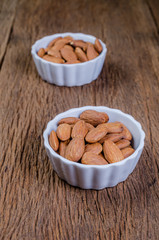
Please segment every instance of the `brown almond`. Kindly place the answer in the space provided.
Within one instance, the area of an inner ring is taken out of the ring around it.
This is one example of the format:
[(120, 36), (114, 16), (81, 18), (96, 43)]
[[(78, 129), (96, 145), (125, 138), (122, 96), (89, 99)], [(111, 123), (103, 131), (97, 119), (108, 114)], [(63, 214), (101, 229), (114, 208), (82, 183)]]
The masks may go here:
[(82, 161), (81, 159), (82, 164), (91, 165), (104, 165), (108, 164), (107, 161), (100, 156), (91, 152), (87, 152), (83, 154)]
[(61, 141), (65, 141), (69, 139), (70, 139), (71, 133), (71, 126), (69, 124), (63, 123), (64, 124), (60, 124), (57, 128), (57, 129), (56, 133), (58, 137)]
[(89, 131), (85, 138), (86, 141), (90, 143), (94, 143), (99, 141), (101, 139), (107, 134), (107, 130), (106, 128), (104, 129), (103, 127), (99, 127), (99, 126)]
[(65, 64), (73, 64), (82, 63), (78, 60), (71, 60), (64, 63)]
[(122, 124), (123, 130), (121, 134), (123, 138), (131, 141), (132, 137), (132, 135), (128, 129), (124, 124)]
[(59, 141), (57, 137), (56, 132), (53, 130), (52, 130), (49, 137), (49, 143), (53, 150), (56, 151), (58, 150), (59, 146)]
[(45, 49), (44, 48), (40, 48), (37, 54), (38, 54), (38, 56), (42, 58), (45, 54)]
[(63, 142), (62, 141), (60, 142), (59, 149), (59, 154), (63, 157), (65, 157), (65, 153), (67, 145), (68, 145), (69, 141), (68, 140)]
[(106, 113), (102, 112), (98, 112), (94, 110), (87, 110), (83, 112), (82, 112), (80, 116), (80, 119), (83, 120), (88, 123), (92, 124), (93, 126), (97, 126), (99, 124), (107, 122), (109, 119), (108, 115)]
[(104, 144), (103, 145), (103, 150), (105, 158), (109, 163), (114, 163), (120, 161), (124, 159), (124, 157), (121, 151), (116, 145), (115, 143), (114, 143), (110, 140), (105, 140)]
[(83, 138), (76, 137), (72, 139), (66, 148), (65, 154), (65, 158), (67, 158), (67, 159), (75, 162), (79, 161), (82, 156), (84, 152), (85, 147), (85, 143)]
[(102, 153), (100, 153), (99, 156), (102, 157), (106, 162), (106, 160)]
[(70, 42), (71, 45), (75, 47), (79, 47), (83, 49), (85, 52), (87, 48), (87, 43), (82, 40), (74, 40)]
[(100, 43), (99, 39), (96, 38), (94, 46), (98, 53), (101, 53), (103, 48), (102, 47), (101, 43)]
[(85, 152), (91, 152), (97, 154), (97, 155), (101, 153), (102, 151), (102, 145), (99, 143), (94, 143), (92, 144), (87, 144), (85, 147)]
[(125, 139), (122, 139), (117, 142), (116, 141), (116, 145), (120, 148), (118, 149), (122, 149), (128, 147), (130, 145), (130, 141)]
[(61, 58), (61, 55), (59, 50), (57, 50), (50, 48), (52, 49), (49, 49), (47, 53), (48, 53), (48, 55), (59, 58)]
[(76, 137), (80, 137), (84, 138), (86, 135), (88, 131), (88, 129), (85, 123), (85, 121), (81, 120), (76, 123), (75, 124), (72, 130), (71, 136), (72, 138)]
[(87, 49), (87, 56), (88, 60), (91, 60), (95, 58), (99, 55), (96, 51), (93, 45), (94, 44), (89, 43)]
[(59, 50), (63, 48), (64, 46), (65, 45), (69, 43), (71, 41), (68, 39), (61, 39), (57, 41), (56, 41), (53, 47), (53, 49)]
[(89, 132), (91, 130), (95, 128), (94, 127), (92, 124), (86, 122), (86, 125)]
[(69, 36), (65, 36), (64, 39), (67, 38), (65, 39), (73, 40), (73, 37), (72, 37), (68, 35)]
[(62, 39), (62, 37), (58, 37), (54, 39), (48, 44), (47, 48), (48, 47), (52, 47), (55, 43), (56, 42), (61, 39)]
[(104, 141), (109, 139), (110, 140), (114, 142), (116, 142), (120, 140), (121, 138), (122, 140), (122, 136), (120, 132), (119, 134), (108, 134), (102, 138), (99, 142), (102, 144), (104, 143)]
[(64, 48), (66, 48), (72, 51), (74, 51), (74, 48), (72, 46), (68, 45), (64, 45), (63, 49)]
[(105, 124), (108, 130), (108, 133), (119, 133), (123, 131), (123, 128), (121, 123), (119, 122), (110, 122)]
[(61, 52), (62, 57), (67, 61), (76, 61), (77, 59), (77, 57), (75, 53), (73, 53), (75, 52), (71, 50), (66, 48), (61, 48), (60, 52)]
[(126, 158), (133, 154), (135, 150), (131, 147), (127, 147), (122, 149), (121, 148), (122, 155), (123, 153), (124, 158)]
[(43, 59), (50, 62), (59, 63), (64, 63), (64, 60), (60, 58), (55, 57), (47, 55), (45, 55), (44, 54)]
[(85, 53), (81, 48), (77, 47), (75, 49), (75, 54), (76, 54), (78, 59), (82, 62), (84, 62), (88, 61), (87, 57)]
[(77, 118), (78, 117), (66, 117), (68, 118), (64, 118), (59, 121), (58, 124), (59, 125), (63, 123), (72, 124), (74, 124), (81, 119)]

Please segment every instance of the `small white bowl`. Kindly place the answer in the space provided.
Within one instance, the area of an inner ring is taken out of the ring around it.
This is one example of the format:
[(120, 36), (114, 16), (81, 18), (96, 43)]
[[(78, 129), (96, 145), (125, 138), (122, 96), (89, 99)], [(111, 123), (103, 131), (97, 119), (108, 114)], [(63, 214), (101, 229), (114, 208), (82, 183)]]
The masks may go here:
[(94, 43), (96, 38), (96, 37), (89, 35), (88, 35), (81, 33), (71, 33), (67, 32), (69, 33), (62, 33), (56, 34), (49, 36), (47, 36), (35, 42), (36, 43), (32, 46), (31, 53), (36, 66), (38, 72), (42, 79), (52, 84), (55, 84), (59, 86), (69, 86), (67, 87), (75, 86), (79, 86), (90, 83), (98, 77), (102, 69), (104, 62), (107, 50), (106, 46), (100, 39), (103, 49), (101, 53), (98, 57), (92, 60), (83, 63), (73, 64), (61, 64), (49, 62), (41, 58), (37, 55), (38, 50), (41, 48), (46, 48), (50, 41), (51, 41), (59, 36), (64, 37), (69, 35), (75, 39), (87, 41)]
[[(43, 134), (44, 140), (44, 145), (46, 149), (47, 153), (55, 171), (56, 171), (59, 177), (64, 180), (71, 185), (79, 187), (85, 189), (94, 189), (99, 190), (108, 187), (112, 187), (123, 181), (125, 181), (129, 175), (134, 169), (139, 159), (142, 152), (144, 146), (144, 142), (145, 134), (139, 122), (138, 122), (131, 116), (122, 112), (123, 111), (102, 106), (97, 107), (91, 106), (86, 106), (84, 107), (71, 109), (58, 115), (52, 120), (47, 124), (47, 127)], [(132, 155), (125, 159), (119, 162), (106, 165), (99, 166), (95, 165), (86, 165), (75, 162), (70, 161), (64, 158), (58, 154), (53, 150), (49, 144), (48, 138), (52, 130), (56, 131), (59, 120), (63, 118), (72, 116), (77, 117), (84, 111), (89, 109), (95, 110), (101, 112), (105, 112), (108, 114), (110, 122), (119, 121), (123, 123), (129, 129), (132, 134), (133, 138), (133, 146), (135, 151)]]

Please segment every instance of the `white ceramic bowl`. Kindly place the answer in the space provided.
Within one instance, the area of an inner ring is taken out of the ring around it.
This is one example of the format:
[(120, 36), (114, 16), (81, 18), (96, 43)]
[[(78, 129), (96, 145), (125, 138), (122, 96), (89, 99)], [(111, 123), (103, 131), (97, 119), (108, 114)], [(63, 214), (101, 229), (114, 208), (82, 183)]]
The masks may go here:
[[(119, 110), (101, 106), (97, 107), (91, 106), (86, 106), (84, 107), (71, 109), (58, 115), (52, 120), (48, 123), (43, 135), (44, 139), (44, 145), (46, 149), (47, 153), (55, 171), (56, 171), (59, 177), (64, 180), (71, 185), (79, 187), (85, 189), (94, 189), (99, 190), (108, 187), (112, 187), (123, 181), (125, 181), (129, 175), (134, 169), (139, 159), (142, 152), (144, 146), (144, 142), (145, 134), (139, 122), (138, 122), (130, 115), (126, 114)], [(133, 146), (135, 151), (132, 155), (125, 159), (119, 162), (111, 164), (99, 166), (95, 165), (86, 165), (70, 161), (64, 158), (58, 154), (53, 150), (49, 144), (48, 138), (52, 130), (56, 130), (58, 121), (63, 118), (72, 116), (77, 117), (84, 111), (90, 109), (95, 110), (101, 112), (105, 112), (108, 114), (110, 122), (119, 121), (123, 123), (129, 129), (132, 134), (133, 138)]]
[(55, 84), (59, 86), (69, 86), (67, 87), (75, 86), (79, 86), (90, 83), (98, 77), (102, 69), (104, 62), (107, 50), (106, 46), (100, 39), (101, 45), (102, 43), (103, 50), (100, 55), (96, 58), (92, 60), (83, 63), (73, 64), (60, 64), (49, 62), (41, 58), (37, 55), (38, 50), (41, 48), (45, 48), (51, 40), (60, 36), (64, 37), (65, 36), (71, 36), (75, 39), (87, 41), (94, 43), (96, 38), (96, 37), (93, 36), (80, 33), (71, 33), (67, 32), (69, 33), (62, 33), (56, 34), (49, 36), (47, 36), (35, 42), (36, 43), (32, 46), (31, 53), (33, 58), (38, 72), (42, 79), (52, 84)]

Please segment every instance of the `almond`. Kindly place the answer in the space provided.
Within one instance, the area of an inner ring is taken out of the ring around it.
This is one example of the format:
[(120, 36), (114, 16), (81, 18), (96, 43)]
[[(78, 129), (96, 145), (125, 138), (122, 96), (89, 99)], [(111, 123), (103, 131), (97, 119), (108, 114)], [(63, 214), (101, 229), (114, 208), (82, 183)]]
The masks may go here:
[(40, 48), (38, 52), (38, 56), (42, 58), (45, 54), (45, 49), (44, 48)]
[(65, 64), (73, 64), (82, 63), (78, 60), (71, 60), (64, 63)]
[(83, 163), (81, 164), (92, 165), (104, 165), (108, 164), (107, 161), (100, 156), (91, 152), (88, 152), (84, 153), (84, 154), (81, 161)]
[(69, 45), (66, 45), (62, 48), (66, 48), (72, 51), (74, 51), (74, 48), (73, 47)]
[(123, 153), (124, 158), (126, 158), (133, 154), (135, 150), (131, 147), (127, 147), (122, 149), (121, 148), (122, 155)]
[(68, 140), (63, 142), (62, 141), (60, 142), (59, 149), (59, 154), (63, 157), (65, 157), (65, 153), (67, 145), (68, 145), (69, 141)]
[(48, 47), (52, 47), (55, 43), (56, 42), (61, 39), (62, 39), (62, 37), (58, 37), (54, 39), (48, 44), (47, 48)]
[(122, 139), (117, 142), (116, 143), (116, 144), (119, 148), (120, 149), (128, 147), (130, 145), (130, 141), (125, 139)]
[(80, 137), (84, 138), (86, 135), (88, 131), (88, 129), (84, 121), (82, 120), (81, 120), (76, 123), (75, 124), (72, 130), (71, 136), (72, 138), (76, 137)]
[(63, 48), (64, 46), (65, 45), (69, 43), (71, 41), (68, 39), (61, 39), (57, 41), (56, 41), (53, 47), (53, 49), (59, 50)]
[(57, 50), (50, 48), (52, 49), (49, 49), (47, 53), (49, 54), (47, 55), (50, 55), (54, 57), (61, 58), (61, 55), (59, 50)]
[(103, 126), (101, 127), (97, 126), (97, 127), (89, 131), (85, 138), (86, 141), (90, 143), (94, 143), (99, 141), (101, 139), (107, 134), (107, 129), (105, 128), (104, 130)]
[(92, 124), (86, 122), (86, 125), (89, 132), (91, 130), (95, 128), (94, 127)]
[(59, 141), (57, 137), (56, 132), (53, 130), (52, 130), (49, 137), (49, 143), (53, 150), (56, 151), (58, 150), (59, 146)]
[(77, 162), (78, 161), (79, 161), (82, 156), (84, 152), (85, 147), (85, 143), (83, 138), (76, 137), (72, 139), (66, 148), (65, 154), (65, 158), (69, 159), (69, 160)]
[(106, 123), (106, 126), (108, 130), (108, 133), (119, 133), (123, 131), (123, 128), (121, 123), (119, 122), (108, 122), (110, 123)]
[(60, 58), (55, 57), (47, 55), (45, 55), (44, 54), (43, 59), (50, 62), (59, 63), (64, 63), (64, 60)]
[(88, 61), (87, 57), (83, 50), (81, 48), (77, 47), (75, 49), (75, 54), (76, 54), (78, 59), (82, 62), (84, 62)]
[(63, 123), (72, 124), (74, 124), (81, 119), (77, 118), (78, 117), (66, 117), (68, 118), (64, 118), (59, 121), (58, 124), (59, 125)]
[(71, 135), (71, 126), (69, 124), (65, 123), (61, 124), (57, 127), (57, 129), (56, 133), (58, 137), (61, 141), (65, 141), (69, 139)]
[(85, 52), (87, 48), (87, 43), (82, 40), (74, 40), (70, 42), (71, 45), (75, 47), (79, 47), (83, 49)]
[(84, 120), (84, 121), (93, 125), (93, 126), (97, 126), (99, 124), (107, 122), (109, 119), (109, 118), (107, 114), (103, 112), (98, 112), (94, 110), (87, 110), (83, 112), (82, 112), (80, 116), (80, 119)]
[(99, 40), (96, 38), (94, 46), (98, 53), (101, 53), (102, 51), (102, 46)]
[(128, 129), (123, 123), (122, 125), (123, 129), (122, 133), (121, 133), (124, 139), (131, 140), (132, 139), (132, 135)]
[(108, 134), (105, 136), (99, 141), (101, 144), (105, 142), (104, 141), (109, 139), (110, 140), (114, 142), (116, 142), (120, 140), (121, 138), (122, 140), (122, 136), (119, 132), (119, 134)]
[(88, 60), (91, 60), (95, 58), (99, 55), (96, 51), (93, 45), (94, 44), (89, 43), (87, 49), (87, 56)]
[(93, 144), (87, 144), (85, 147), (85, 152), (91, 152), (97, 154), (97, 155), (101, 153), (102, 151), (102, 145), (99, 143), (95, 143)]
[(70, 36), (65, 36), (64, 39), (66, 38), (67, 39), (72, 40), (74, 39)]
[(76, 61), (77, 59), (77, 57), (75, 53), (73, 53), (75, 52), (67, 48), (61, 48), (60, 52), (61, 52), (62, 57), (67, 61)]
[(103, 145), (103, 150), (105, 158), (109, 163), (114, 163), (120, 161), (124, 159), (124, 157), (121, 151), (116, 145), (115, 143), (114, 143), (110, 140), (105, 140), (104, 144)]

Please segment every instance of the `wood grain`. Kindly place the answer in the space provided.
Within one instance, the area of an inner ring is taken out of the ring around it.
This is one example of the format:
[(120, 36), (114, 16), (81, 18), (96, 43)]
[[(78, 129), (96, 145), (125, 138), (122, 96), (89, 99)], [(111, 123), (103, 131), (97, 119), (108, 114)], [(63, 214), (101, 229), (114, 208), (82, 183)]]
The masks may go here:
[[(1, 63), (0, 82), (0, 146), (1, 150), (0, 161), (0, 240), (13, 239), (19, 240), (24, 239), (112, 239), (126, 239), (133, 240), (158, 239), (159, 233), (159, 147), (159, 124), (159, 97), (159, 36), (154, 17), (159, 9), (159, 5), (157, 1), (136, 0), (132, 1), (120, 0), (81, 1), (75, 0), (46, 1), (39, 0), (32, 2), (31, 0), (13, 1), (3, 1), (0, 14), (0, 28), (3, 33), (0, 38), (0, 59)], [(59, 113), (71, 108), (85, 105), (103, 105), (119, 109), (132, 115), (141, 123), (146, 134), (145, 147), (139, 162), (134, 171), (125, 182), (121, 183), (115, 187), (100, 191), (79, 189), (71, 186), (61, 180), (53, 170), (44, 148), (42, 134), (48, 121)], [(46, 35), (65, 31), (76, 32), (82, 32), (94, 35), (106, 42), (108, 49), (108, 54), (101, 74), (96, 81), (86, 86), (67, 88), (48, 84), (39, 77), (30, 54), (31, 46), (36, 40)]]

